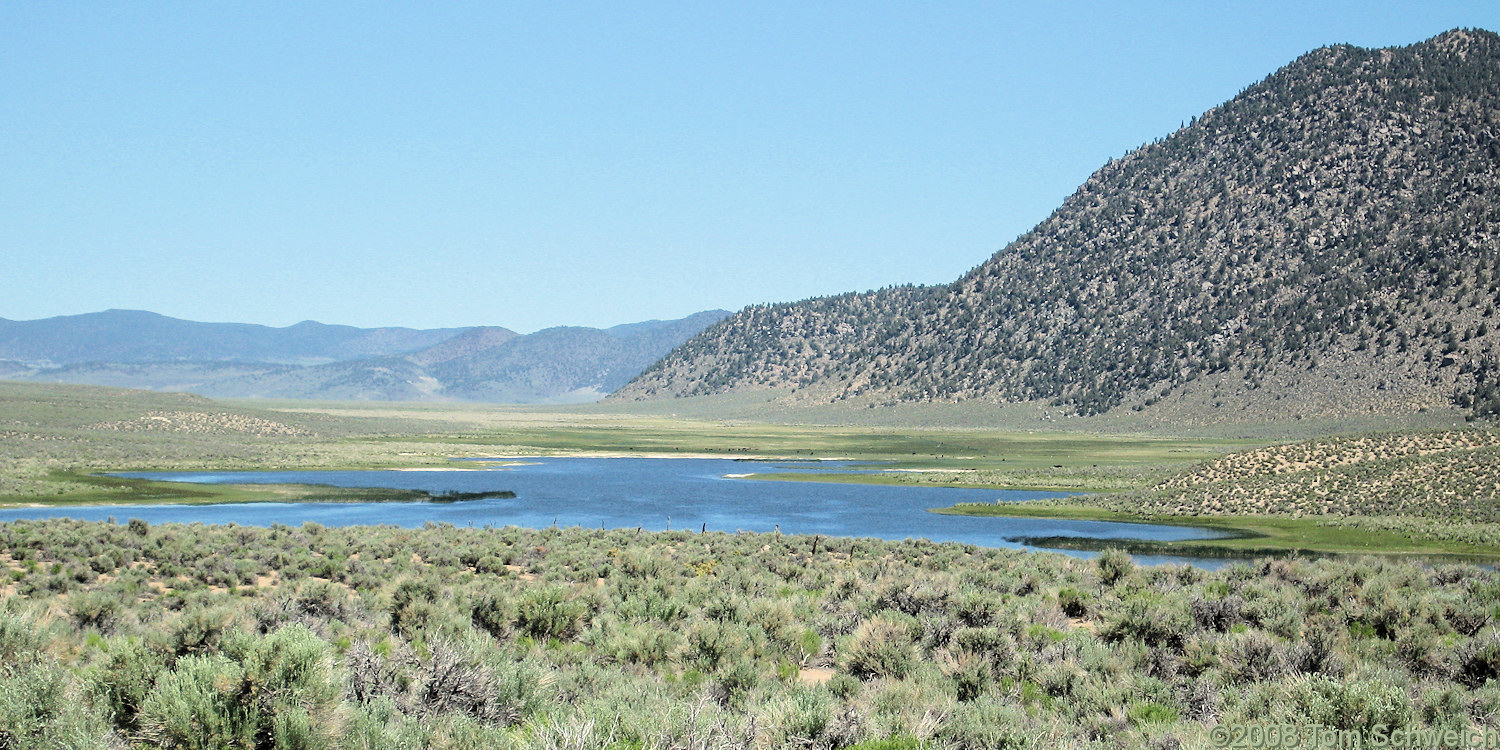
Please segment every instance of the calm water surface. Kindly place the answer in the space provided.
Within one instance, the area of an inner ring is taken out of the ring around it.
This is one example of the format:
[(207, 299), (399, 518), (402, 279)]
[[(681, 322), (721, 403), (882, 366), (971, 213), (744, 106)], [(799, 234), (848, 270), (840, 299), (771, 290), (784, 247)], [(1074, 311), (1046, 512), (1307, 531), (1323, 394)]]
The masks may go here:
[[(912, 538), (1021, 549), (1020, 539), (1044, 537), (1123, 538), (1167, 541), (1216, 538), (1219, 531), (1178, 526), (1021, 518), (944, 516), (926, 510), (962, 502), (990, 502), (1062, 497), (1068, 493), (754, 480), (724, 476), (771, 471), (813, 472), (850, 469), (839, 462), (753, 462), (724, 459), (673, 459), (545, 457), (506, 460), (516, 465), (427, 471), (364, 470), (183, 473), (128, 473), (121, 476), (200, 483), (295, 483), (353, 487), (383, 487), (445, 492), (512, 491), (517, 496), (448, 503), (252, 503), (209, 505), (145, 505), (39, 508), (0, 510), (0, 521), (28, 518), (67, 517), (88, 520), (139, 518), (155, 523), (231, 523), (254, 525), (317, 523), (330, 526), (381, 524), (414, 527), (433, 522), (470, 526), (625, 528), (769, 532), (778, 529), (785, 533), (898, 540)], [(1226, 561), (1139, 555), (1140, 563), (1188, 562), (1215, 567)]]

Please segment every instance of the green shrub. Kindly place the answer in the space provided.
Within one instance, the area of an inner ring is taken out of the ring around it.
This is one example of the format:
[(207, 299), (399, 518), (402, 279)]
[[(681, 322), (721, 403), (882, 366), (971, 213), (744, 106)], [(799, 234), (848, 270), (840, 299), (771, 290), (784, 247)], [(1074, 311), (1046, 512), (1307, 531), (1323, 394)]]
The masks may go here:
[(1112, 586), (1130, 575), (1134, 567), (1133, 559), (1125, 552), (1116, 548), (1109, 548), (1102, 551), (1094, 561), (1101, 581), (1105, 586)]
[(1059, 606), (1068, 617), (1077, 618), (1087, 617), (1090, 609), (1090, 598), (1075, 588), (1066, 587), (1058, 591), (1057, 597)]
[(1458, 653), (1456, 659), (1456, 671), (1458, 680), (1471, 688), (1478, 688), (1493, 680), (1500, 680), (1500, 630), (1492, 630), (1485, 636), (1472, 639), (1465, 644)]
[(484, 575), (492, 575), (505, 577), (511, 575), (511, 571), (507, 567), (507, 563), (502, 559), (493, 555), (487, 555), (476, 560), (473, 564), (476, 573)]
[(272, 738), (271, 749), (330, 747), (336, 733), (344, 679), (333, 666), (328, 645), (304, 627), (293, 625), (266, 636), (239, 635), (226, 639), (223, 653), (185, 656), (171, 671), (162, 674), (139, 708), (139, 736), (159, 747), (198, 750), (232, 747), (264, 747), (263, 738)]
[(1017, 644), (1012, 636), (995, 628), (964, 628), (956, 631), (950, 640), (953, 649), (983, 655), (996, 668), (1003, 669), (1015, 661), (1017, 654)]
[(141, 705), (139, 715), (140, 736), (154, 746), (171, 750), (220, 750), (227, 748), (252, 746), (256, 725), (251, 709), (241, 694), (246, 687), (243, 668), (220, 654), (186, 656), (178, 661), (176, 667), (161, 677)]
[(875, 677), (901, 678), (910, 673), (916, 660), (916, 647), (910, 636), (910, 629), (906, 623), (878, 617), (862, 624), (849, 641), (847, 649), (841, 656), (842, 666), (845, 671), (861, 679), (867, 679)]
[(1048, 733), (1043, 725), (1033, 719), (1019, 706), (988, 699), (960, 705), (940, 728), (939, 734), (943, 747), (959, 750), (1020, 750), (1024, 748), (1040, 748), (1049, 746), (1045, 741)]
[(751, 646), (742, 626), (721, 623), (711, 620), (694, 622), (688, 629), (685, 658), (692, 664), (705, 671), (715, 671), (726, 658), (748, 653)]
[(235, 626), (235, 613), (225, 607), (198, 605), (184, 610), (176, 620), (169, 636), (170, 647), (173, 653), (178, 656), (209, 652), (216, 649), (222, 637)]
[(987, 594), (975, 592), (970, 592), (961, 596), (954, 611), (960, 622), (967, 627), (985, 627), (995, 624), (998, 615), (999, 606), (995, 597)]
[(527, 591), (521, 598), (517, 609), (516, 626), (522, 633), (538, 640), (556, 638), (560, 640), (570, 640), (579, 634), (590, 612), (586, 604), (570, 597), (568, 591), (559, 587), (546, 587)]
[(989, 659), (982, 655), (964, 651), (953, 655), (945, 670), (954, 682), (959, 702), (973, 701), (990, 689), (994, 679), (993, 668)]
[(616, 663), (637, 664), (647, 667), (656, 667), (666, 664), (681, 648), (685, 638), (674, 631), (666, 630), (651, 624), (635, 623), (622, 623), (605, 629), (596, 627), (591, 629), (584, 636), (591, 648), (604, 659), (613, 659)]
[(342, 672), (334, 665), (332, 647), (304, 625), (294, 624), (279, 629), (266, 636), (244, 636), (225, 643), (225, 653), (237, 659), (244, 667), (247, 678), (254, 687), (256, 706), (262, 716), (277, 714), (294, 707), (307, 711), (314, 729), (332, 729), (337, 705), (342, 695), (344, 680)]
[(821, 747), (828, 746), (827, 737), (832, 721), (832, 711), (828, 695), (825, 691), (796, 687), (772, 703), (763, 711), (760, 723), (764, 726), (764, 738), (774, 747)]
[(107, 725), (84, 698), (82, 687), (67, 671), (47, 658), (0, 665), (0, 748), (51, 750), (89, 750), (107, 746)]
[(34, 661), (40, 656), (43, 642), (42, 634), (34, 621), (28, 617), (0, 610), (0, 665), (18, 664)]
[(859, 694), (862, 684), (858, 678), (845, 673), (837, 673), (826, 684), (826, 688), (837, 698), (847, 701)]
[(392, 632), (408, 636), (413, 635), (427, 626), (434, 616), (434, 604), (438, 596), (437, 586), (429, 580), (409, 579), (399, 583), (393, 593), (389, 612)]
[(1176, 710), (1158, 703), (1147, 701), (1141, 701), (1133, 704), (1128, 708), (1127, 715), (1132, 724), (1138, 725), (1163, 724), (1169, 724), (1177, 721), (1179, 715)]
[(849, 746), (848, 750), (925, 750), (928, 746), (911, 736), (897, 737), (868, 741)]
[(314, 725), (311, 715), (299, 706), (287, 706), (272, 715), (271, 727), (272, 747), (278, 750), (331, 750), (334, 746), (335, 739), (322, 729)]
[(1139, 640), (1150, 646), (1180, 647), (1194, 626), (1186, 607), (1182, 601), (1153, 594), (1136, 594), (1125, 602), (1125, 609), (1100, 632), (1106, 640), (1117, 641), (1129, 639)]
[(499, 592), (489, 592), (477, 599), (471, 607), (471, 620), (475, 626), (497, 639), (503, 639), (509, 636), (515, 616), (514, 606), (509, 597)]
[(804, 628), (797, 639), (794, 656), (798, 663), (804, 664), (809, 660), (818, 656), (822, 653), (823, 645), (823, 640), (818, 631), (812, 628)]
[(1447, 686), (1424, 690), (1418, 704), (1421, 721), (1430, 727), (1461, 732), (1466, 729), (1469, 719), (1469, 700), (1461, 688)]
[(117, 727), (127, 730), (136, 730), (138, 710), (155, 684), (158, 676), (166, 667), (164, 654), (157, 653), (137, 639), (116, 638), (106, 641), (105, 659), (91, 674), (94, 696), (101, 707), (112, 718)]
[(416, 718), (403, 715), (397, 709), (394, 702), (386, 697), (378, 700), (358, 704), (353, 707), (342, 736), (342, 746), (362, 750), (404, 750), (429, 746), (430, 731)]
[(724, 695), (724, 702), (733, 705), (741, 705), (753, 690), (761, 683), (761, 672), (749, 658), (739, 658), (722, 667), (715, 675), (716, 680)]
[(74, 622), (81, 628), (91, 628), (104, 632), (110, 631), (119, 615), (123, 605), (118, 596), (104, 592), (95, 591), (79, 593), (69, 598), (68, 610)]
[(1379, 726), (1392, 730), (1407, 727), (1414, 718), (1414, 706), (1401, 686), (1369, 680), (1346, 682), (1335, 681), (1321, 675), (1293, 681), (1289, 689), (1277, 689), (1277, 697), (1281, 705), (1295, 710), (1307, 721), (1343, 731), (1356, 731), (1367, 735)]

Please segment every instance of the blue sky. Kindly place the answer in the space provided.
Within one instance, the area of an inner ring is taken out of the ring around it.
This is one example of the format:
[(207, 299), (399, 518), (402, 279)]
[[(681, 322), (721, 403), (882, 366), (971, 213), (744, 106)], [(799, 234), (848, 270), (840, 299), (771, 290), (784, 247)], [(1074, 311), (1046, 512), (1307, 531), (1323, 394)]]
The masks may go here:
[(148, 309), (177, 317), (286, 325), (300, 320), (423, 327), (491, 324), (527, 331), (555, 325), (606, 325), (905, 283), (950, 282), (1042, 219), (1104, 161), (1166, 133), (1312, 48), (1335, 43), (1382, 46), (1414, 43), (1455, 26), (1500, 29), (1500, 3), (1288, 3), (1199, 1), (1178, 3), (653, 3), (2, 3), (0, 12), (0, 318), (25, 319), (119, 307)]

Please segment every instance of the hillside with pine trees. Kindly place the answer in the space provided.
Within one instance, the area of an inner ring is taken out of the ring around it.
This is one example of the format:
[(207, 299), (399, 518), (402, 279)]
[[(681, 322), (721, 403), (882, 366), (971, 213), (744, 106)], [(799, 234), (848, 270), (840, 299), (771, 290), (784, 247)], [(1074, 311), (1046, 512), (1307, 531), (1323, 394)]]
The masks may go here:
[(1500, 333), (1494, 307), (1500, 288), (1500, 35), (1458, 29), (1409, 47), (1379, 49), (1333, 46), (1309, 53), (1178, 131), (1103, 166), (1048, 218), (950, 286), (906, 287), (750, 308), (709, 328), (636, 378), (616, 396), (635, 400), (778, 388), (826, 400), (1037, 402), (1084, 416), (1121, 408), (1302, 416), (1393, 413), (1452, 405), (1483, 417), (1500, 412)]

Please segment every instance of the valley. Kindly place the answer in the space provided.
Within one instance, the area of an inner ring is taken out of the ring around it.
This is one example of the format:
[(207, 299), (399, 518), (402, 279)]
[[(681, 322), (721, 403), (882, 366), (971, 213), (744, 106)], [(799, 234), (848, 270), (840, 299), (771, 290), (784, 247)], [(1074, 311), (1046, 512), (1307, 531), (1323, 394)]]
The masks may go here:
[[(320, 402), (217, 402), (190, 395), (24, 384), (0, 384), (0, 479), (6, 491), (0, 507), (269, 502), (324, 499), (338, 502), (411, 501), (413, 488), (331, 488), (304, 484), (188, 484), (100, 475), (104, 472), (435, 469), (458, 468), (452, 460), (526, 456), (761, 459), (724, 472), (740, 479), (1082, 493), (1070, 499), (974, 504), (936, 503), (931, 510), (958, 514), (1202, 526), (1228, 532), (1232, 538), (1170, 542), (1131, 540), (1050, 540), (1042, 546), (1121, 547), (1143, 554), (1224, 556), (1234, 554), (1413, 554), (1500, 560), (1497, 536), (1496, 432), (1487, 428), (1412, 429), (1295, 441), (1189, 435), (794, 423), (739, 417), (714, 420), (659, 415), (608, 404), (564, 407)], [(845, 461), (850, 470), (786, 473), (773, 459)], [(831, 423), (841, 412), (812, 410)]]
[[(1483, 747), (1500, 742), (1500, 34), (1457, 27), (1424, 41), (1385, 48), (1325, 45), (1291, 61), (1180, 128), (1109, 160), (1039, 223), (950, 283), (898, 285), (605, 328), (380, 327), (198, 323), (131, 309), (0, 323), (0, 750), (988, 750), (1234, 747), (1234, 732), (1292, 731), (1347, 746)], [(498, 106), (451, 119), (483, 124), (449, 147), (495, 141), (516, 152), (477, 166), (483, 176), (404, 163), (393, 181), (409, 198), (390, 218), (366, 203), (378, 190), (332, 191), (358, 205), (335, 221), (311, 200), (318, 227), (280, 250), (288, 266), (321, 241), (411, 272), (360, 278), (430, 300), (463, 286), (505, 306), (536, 258), (568, 257), (547, 271), (549, 315), (646, 289), (666, 299), (696, 278), (685, 273), (700, 256), (724, 262), (765, 240), (775, 253), (815, 255), (832, 239), (818, 226), (787, 221), (794, 203), (839, 211), (837, 188), (881, 193), (870, 172), (844, 183), (779, 184), (759, 160), (820, 173), (830, 151), (806, 162), (784, 143), (819, 116), (807, 102), (791, 122), (758, 119), (762, 107), (696, 94), (674, 107), (653, 90), (641, 98), (672, 116), (670, 136), (653, 152), (621, 102), (632, 97), (602, 71), (619, 60), (585, 63), (564, 86), (493, 69)], [(508, 126), (512, 90), (566, 91), (551, 127)], [(898, 192), (852, 209), (872, 228), (863, 238), (895, 232)], [(656, 189), (671, 169), (690, 171), (691, 210), (658, 205)], [(921, 105), (913, 132), (884, 131), (889, 143), (921, 141), (952, 108)], [(528, 67), (570, 68), (479, 28), (487, 56), (521, 50)], [(656, 242), (692, 247), (671, 256), (670, 283), (640, 271)], [(586, 60), (582, 48), (629, 31), (627, 23), (575, 45), (580, 25), (543, 44)], [(702, 112), (755, 124), (737, 143), (697, 137), (716, 128)], [(426, 148), (415, 130), (337, 164)], [(591, 116), (573, 117), (572, 98), (606, 89), (621, 99)], [(772, 133), (775, 156), (714, 161)], [(603, 208), (570, 192), (597, 182), (621, 191)], [(713, 163), (742, 182), (711, 204)], [(427, 268), (438, 244), (464, 248), (466, 262)], [(581, 145), (619, 170), (605, 180), (586, 170)], [(776, 230), (699, 244), (721, 226)], [(855, 130), (841, 113), (821, 136), (842, 143)], [(415, 246), (383, 255), (375, 236), (414, 238)], [(992, 114), (956, 140), (989, 143)], [(640, 212), (664, 222), (644, 234), (625, 231)], [(478, 223), (444, 236), (441, 224), (472, 214)], [(282, 225), (288, 209), (237, 226)], [(759, 192), (787, 200), (777, 211), (749, 199)], [(554, 129), (567, 154), (542, 158)], [(920, 237), (908, 252), (930, 254), (939, 240)]]
[(653, 320), (608, 328), (555, 327), (525, 335), (497, 326), (423, 330), (400, 328), (363, 329), (308, 321), (284, 328), (232, 323), (204, 323), (174, 319), (145, 311), (109, 310), (104, 312), (29, 321), (0, 320), (0, 378), (41, 382), (55, 382), (194, 393), (216, 397), (391, 401), (471, 401), (513, 403), (566, 403), (595, 401), (619, 387), (670, 349), (729, 313), (711, 310), (674, 321)]

